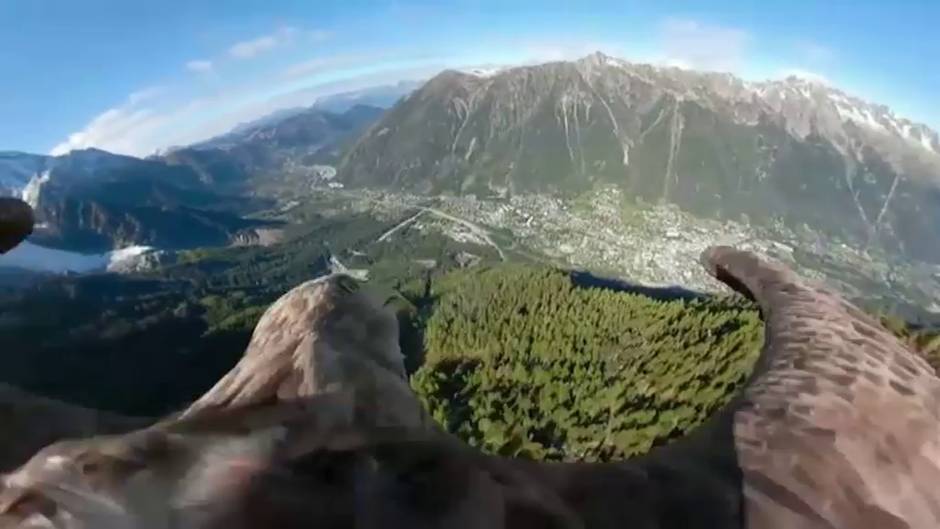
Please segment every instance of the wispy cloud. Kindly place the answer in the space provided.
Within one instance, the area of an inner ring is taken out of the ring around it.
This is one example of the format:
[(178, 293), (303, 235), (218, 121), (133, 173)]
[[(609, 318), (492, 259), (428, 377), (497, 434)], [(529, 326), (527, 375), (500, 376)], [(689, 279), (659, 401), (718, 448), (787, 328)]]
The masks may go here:
[(320, 29), (315, 29), (307, 32), (307, 35), (310, 40), (314, 42), (323, 42), (328, 40), (333, 37), (333, 32), (328, 30)]
[(208, 60), (200, 59), (188, 61), (185, 65), (186, 69), (192, 72), (199, 73), (208, 73), (212, 72), (214, 67), (212, 61)]
[(349, 57), (337, 57), (320, 63), (331, 75), (319, 76), (315, 64), (308, 63), (306, 72), (312, 74), (313, 79), (285, 77), (284, 73), (245, 84), (226, 85), (222, 90), (187, 99), (179, 92), (156, 98), (157, 93), (150, 89), (134, 92), (118, 104), (94, 117), (89, 123), (52, 148), (50, 153), (56, 155), (64, 154), (72, 150), (94, 147), (117, 153), (139, 156), (147, 156), (171, 146), (191, 144), (226, 132), (239, 123), (252, 120), (282, 108), (310, 105), (321, 97), (411, 79), (425, 79), (441, 69), (444, 65), (428, 66), (404, 64), (398, 68), (380, 69), (366, 74), (360, 69), (343, 70), (342, 64), (353, 59)]
[(601, 39), (575, 39), (567, 38), (509, 40), (504, 42), (490, 53), (489, 61), (506, 65), (528, 64), (579, 59), (597, 51), (630, 61), (706, 71), (726, 71), (745, 75), (749, 65), (749, 54), (755, 38), (745, 29), (717, 25), (690, 18), (668, 17), (659, 22), (651, 39), (639, 41)]
[[(165, 87), (151, 87), (131, 93), (121, 102), (93, 117), (85, 126), (54, 146), (49, 153), (59, 155), (73, 150), (93, 147), (124, 154), (144, 156), (172, 145), (186, 144), (225, 132), (240, 121), (254, 118), (277, 109), (274, 98), (287, 99), (298, 104), (310, 104), (323, 90), (316, 87), (326, 80), (302, 79), (305, 75), (329, 71), (335, 72), (356, 61), (360, 64), (371, 59), (367, 57), (331, 56), (297, 64), (292, 71), (293, 76), (275, 75), (268, 79), (257, 79), (215, 86), (209, 94), (193, 85), (182, 84), (169, 91), (168, 97), (158, 97), (169, 90)], [(191, 59), (183, 65), (186, 71), (213, 76), (225, 62), (237, 63), (287, 45), (300, 38), (319, 43), (333, 37), (327, 30), (302, 30), (286, 25), (269, 34), (233, 44), (221, 56)], [(350, 73), (328, 77), (332, 83), (350, 78)]]
[(599, 50), (609, 50), (609, 46), (606, 46), (600, 43), (552, 41), (553, 42), (533, 42), (524, 44), (521, 49), (524, 64), (525, 63), (534, 63), (560, 61), (577, 59), (583, 57)]
[(684, 18), (667, 18), (659, 28), (660, 43), (663, 53), (662, 62), (695, 69), (714, 71), (738, 71), (744, 66), (747, 50), (752, 38), (747, 31), (737, 28), (720, 26)]
[(94, 118), (81, 130), (69, 135), (67, 139), (52, 148), (49, 154), (56, 155), (65, 154), (72, 150), (95, 147), (128, 154), (149, 154), (138, 149), (137, 139), (160, 125), (164, 118), (150, 109), (140, 105), (149, 98), (140, 97), (141, 92), (136, 92), (127, 97), (126, 101), (119, 105), (105, 111)]
[(348, 64), (351, 59), (344, 57), (331, 56), (327, 57), (319, 57), (293, 64), (286, 68), (283, 72), (284, 77), (291, 78), (301, 77), (307, 75), (315, 74), (340, 65)]
[(502, 40), (489, 42), (487, 46), (475, 49), (464, 55), (440, 59), (449, 67), (505, 67), (540, 64), (550, 62), (576, 60), (599, 51), (612, 56), (623, 57), (628, 55), (624, 46), (617, 42), (597, 40), (583, 40), (561, 37), (543, 38), (508, 37)]
[(128, 97), (128, 102), (132, 104), (136, 104), (150, 100), (162, 94), (166, 91), (166, 87), (162, 86), (151, 86), (131, 93)]
[(229, 55), (234, 58), (239, 59), (248, 59), (270, 51), (291, 41), (297, 33), (297, 29), (292, 27), (282, 27), (273, 33), (261, 36), (248, 40), (236, 43), (229, 48)]
[(347, 68), (371, 64), (379, 64), (384, 60), (390, 60), (395, 58), (394, 54), (379, 52), (369, 53), (355, 53), (319, 56), (290, 65), (282, 71), (282, 76), (289, 79), (297, 78)]
[(798, 40), (795, 45), (801, 59), (812, 64), (820, 64), (832, 62), (836, 57), (836, 52), (831, 48), (818, 42), (807, 40)]

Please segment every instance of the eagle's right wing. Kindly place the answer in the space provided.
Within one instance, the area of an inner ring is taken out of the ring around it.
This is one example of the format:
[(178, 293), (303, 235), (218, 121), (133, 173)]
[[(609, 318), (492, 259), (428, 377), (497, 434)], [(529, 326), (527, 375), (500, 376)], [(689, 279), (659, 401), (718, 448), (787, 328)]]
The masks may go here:
[(787, 528), (924, 529), (940, 527), (940, 381), (928, 364), (905, 347), (879, 323), (834, 292), (804, 280), (785, 267), (728, 247), (713, 247), (703, 253), (703, 263), (713, 276), (758, 302), (765, 322), (765, 342), (753, 376), (733, 405), (733, 438), (744, 489), (746, 527), (753, 529)]

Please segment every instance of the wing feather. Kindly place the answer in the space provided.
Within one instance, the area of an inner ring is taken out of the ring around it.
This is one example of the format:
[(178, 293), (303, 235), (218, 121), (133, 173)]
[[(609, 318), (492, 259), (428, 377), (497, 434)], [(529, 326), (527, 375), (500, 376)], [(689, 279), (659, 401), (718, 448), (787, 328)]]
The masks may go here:
[(208, 392), (183, 413), (184, 418), (208, 409), (230, 408), (301, 399), (332, 391), (350, 391), (358, 409), (373, 415), (378, 424), (401, 426), (423, 426), (429, 419), (407, 383), (398, 338), (398, 323), (394, 316), (346, 275), (331, 275), (298, 285), (271, 305), (259, 320), (242, 360)]
[(765, 322), (765, 342), (753, 376), (733, 406), (733, 430), (735, 449), (742, 473), (747, 527), (754, 529), (777, 527), (800, 528), (940, 528), (940, 429), (938, 425), (940, 382), (931, 368), (873, 319), (830, 289), (806, 281), (786, 267), (728, 247), (712, 247), (702, 255), (703, 264), (713, 276), (759, 303)]
[(31, 207), (21, 200), (9, 197), (0, 197), (0, 254), (5, 253), (15, 247), (27, 237), (32, 232), (34, 224), (34, 215)]

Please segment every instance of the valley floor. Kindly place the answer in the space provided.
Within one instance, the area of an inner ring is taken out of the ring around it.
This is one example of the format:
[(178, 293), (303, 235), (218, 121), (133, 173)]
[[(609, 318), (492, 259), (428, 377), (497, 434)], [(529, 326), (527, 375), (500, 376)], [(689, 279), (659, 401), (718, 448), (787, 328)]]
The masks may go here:
[(669, 205), (640, 205), (629, 203), (618, 188), (603, 188), (572, 201), (540, 195), (520, 195), (505, 199), (478, 199), (472, 196), (445, 196), (433, 197), (368, 190), (314, 189), (312, 201), (388, 218), (406, 219), (382, 236), (387, 239), (408, 229), (441, 232), (455, 240), (492, 246), (503, 252), (513, 250), (562, 267), (582, 269), (651, 286), (670, 286), (705, 292), (718, 291), (721, 287), (696, 264), (700, 252), (709, 246), (721, 244), (756, 251), (787, 263), (804, 275), (832, 284), (853, 299), (871, 301), (879, 306), (906, 307), (901, 312), (918, 312), (918, 319), (940, 311), (940, 267), (899, 262), (874, 249), (863, 250), (808, 232), (798, 234), (780, 225), (768, 230), (737, 222), (700, 219)]

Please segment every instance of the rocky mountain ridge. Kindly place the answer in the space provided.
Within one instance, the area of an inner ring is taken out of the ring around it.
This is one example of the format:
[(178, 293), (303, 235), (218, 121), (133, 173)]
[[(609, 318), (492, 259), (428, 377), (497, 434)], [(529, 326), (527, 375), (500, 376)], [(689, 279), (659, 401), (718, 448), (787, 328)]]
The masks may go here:
[(914, 259), (938, 263), (940, 255), (940, 143), (934, 130), (894, 116), (886, 107), (863, 102), (836, 89), (794, 78), (753, 84), (729, 75), (632, 64), (597, 53), (574, 62), (559, 62), (475, 74), (446, 70), (394, 107), (355, 144), (340, 164), (338, 179), (350, 186), (399, 188), (428, 194), (467, 193), (498, 198), (531, 191), (573, 197), (613, 182), (635, 201), (673, 204), (704, 218), (728, 219), (823, 234), (835, 241), (866, 247), (874, 244)]
[(341, 112), (331, 112), (315, 106), (262, 121), (255, 125), (241, 127), (227, 134), (187, 147), (173, 150), (162, 155), (161, 159), (173, 164), (188, 166), (198, 172), (203, 180), (227, 191), (251, 194), (271, 194), (270, 188), (296, 187), (302, 189), (331, 178), (335, 175), (334, 166), (346, 144), (378, 119), (385, 110), (373, 106), (354, 104)]
[[(576, 61), (515, 68), (443, 72), (389, 110), (355, 104), (367, 91), (328, 104), (354, 104), (337, 113), (316, 105), (270, 116), (219, 137), (142, 161), (94, 150), (78, 151), (59, 158), (0, 152), (0, 193), (21, 195), (39, 208), (40, 227), (75, 246), (99, 251), (126, 244), (162, 244), (137, 206), (163, 208), (158, 217), (197, 228), (174, 231), (203, 234), (188, 241), (169, 241), (172, 245), (219, 244), (246, 227), (225, 216), (247, 211), (235, 196), (301, 197), (313, 186), (352, 186), (431, 194), (466, 194), (498, 199), (527, 194), (579, 197), (615, 184), (627, 200), (640, 204), (673, 204), (701, 218), (735, 222), (862, 249), (874, 248), (927, 263), (940, 262), (940, 142), (934, 131), (829, 86), (796, 78), (753, 83), (723, 73), (707, 73), (630, 63), (598, 53)], [(91, 236), (74, 243), (76, 232)], [(368, 97), (387, 97), (381, 89)]]
[(143, 159), (114, 154), (97, 149), (77, 150), (57, 157), (14, 152), (0, 152), (0, 194), (24, 199), (37, 211), (38, 230), (33, 240), (51, 247), (96, 253), (133, 245), (142, 245), (175, 248), (223, 244), (253, 236), (250, 228), (264, 224), (243, 219), (241, 215), (264, 206), (268, 201), (252, 197), (270, 186), (305, 187), (334, 177), (333, 165), (344, 142), (375, 121), (383, 109), (355, 103), (361, 98), (381, 100), (392, 92), (381, 90), (349, 95), (344, 101), (324, 101), (337, 109), (347, 102), (351, 104), (342, 112), (331, 112), (316, 106), (272, 116), (210, 140)]
[(59, 156), (45, 156), (20, 153), (4, 153), (0, 161), (1, 180), (9, 183), (4, 192), (23, 199), (35, 209), (37, 228), (31, 240), (44, 246), (94, 253), (140, 244), (174, 248), (226, 243), (236, 232), (260, 224), (240, 217), (240, 212), (250, 208), (250, 200), (219, 192), (202, 180), (200, 174), (187, 166), (169, 164), (161, 160), (145, 160), (87, 148)]

